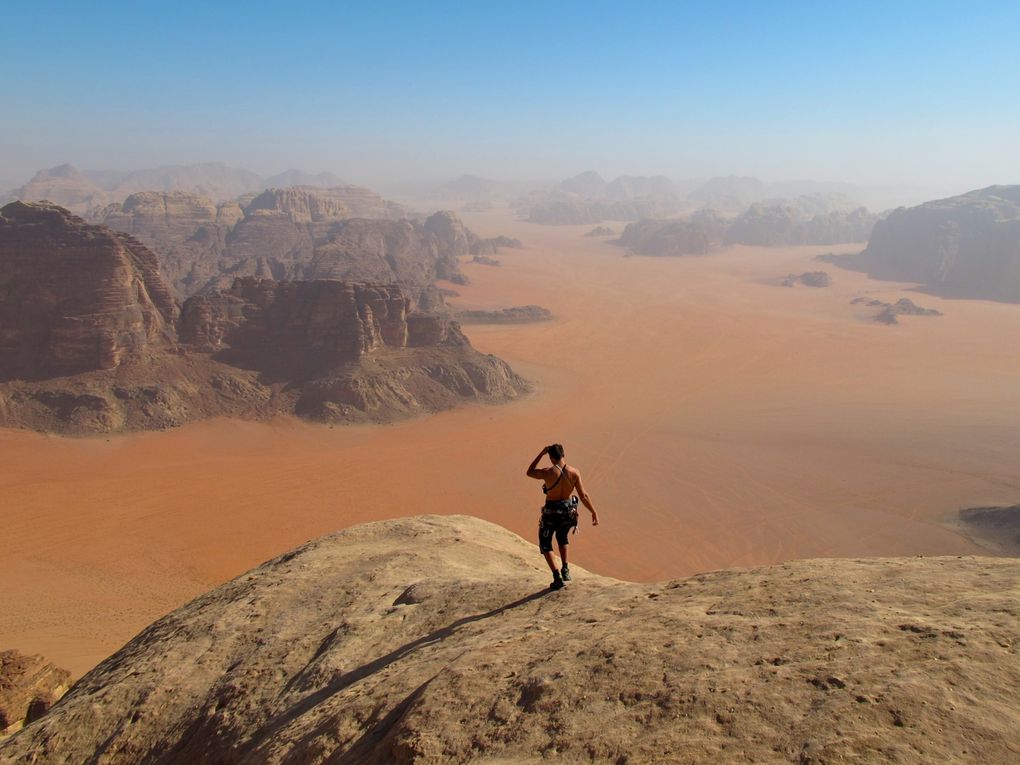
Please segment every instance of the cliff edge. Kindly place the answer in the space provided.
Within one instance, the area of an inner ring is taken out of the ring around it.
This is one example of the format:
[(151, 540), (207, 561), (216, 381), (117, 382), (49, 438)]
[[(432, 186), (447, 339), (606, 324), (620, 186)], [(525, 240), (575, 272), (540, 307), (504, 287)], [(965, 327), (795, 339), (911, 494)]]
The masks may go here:
[(1018, 560), (986, 558), (811, 560), (758, 569), (721, 571), (661, 584), (625, 583), (576, 570), (575, 580), (563, 592), (549, 592), (543, 562), (532, 545), (495, 525), (465, 516), (428, 516), (365, 524), (316, 540), (258, 567), (157, 621), (79, 681), (50, 712), (0, 745), (0, 763), (101, 761), (105, 763), (445, 762), (699, 762), (814, 763), (845, 762), (1013, 763), (1020, 748)]

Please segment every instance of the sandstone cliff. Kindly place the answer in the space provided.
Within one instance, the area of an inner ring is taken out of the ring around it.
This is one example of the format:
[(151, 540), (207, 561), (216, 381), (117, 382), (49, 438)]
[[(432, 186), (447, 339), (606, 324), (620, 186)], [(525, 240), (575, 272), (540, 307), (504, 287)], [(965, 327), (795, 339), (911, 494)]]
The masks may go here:
[[(259, 418), (289, 412), (331, 422), (381, 421), (448, 408), (466, 399), (499, 403), (522, 395), (529, 386), (498, 358), (477, 353), (445, 312), (425, 311), (430, 293), (426, 288), (418, 297), (392, 279), (395, 272), (412, 280), (434, 278), (445, 254), (467, 252), (467, 233), (455, 217), (440, 214), (419, 227), (409, 222), (348, 221), (351, 225), (390, 223), (410, 231), (413, 247), (386, 251), (386, 283), (369, 284), (332, 280), (285, 282), (252, 278), (236, 280), (230, 289), (189, 298), (178, 322), (178, 307), (158, 272), (155, 255), (129, 235), (87, 223), (55, 205), (14, 202), (0, 212), (0, 425), (72, 433), (172, 427), (194, 419), (219, 415)], [(421, 265), (422, 247), (432, 262)], [(157, 209), (165, 196), (150, 197)], [(212, 217), (212, 206), (198, 209)]]
[(162, 272), (179, 299), (183, 299), (202, 287), (218, 275), (230, 231), (244, 217), (240, 206), (235, 202), (216, 203), (207, 197), (187, 192), (142, 192), (130, 195), (122, 204), (113, 204), (93, 213), (93, 220), (116, 230), (131, 234), (150, 247), (157, 254)]
[(851, 268), (865, 271), (875, 278), (922, 283), (930, 291), (947, 296), (998, 300), (1012, 302), (1020, 301), (1020, 185), (990, 187), (954, 197), (927, 202), (917, 207), (897, 209), (876, 224), (866, 249), (858, 255), (832, 257), (832, 262)]
[(810, 763), (863, 762), (1012, 764), (1020, 747), (1019, 661), (1020, 621), (1016, 593), (1020, 562), (993, 558), (933, 558), (799, 561), (761, 569), (721, 571), (661, 584), (631, 584), (576, 570), (575, 581), (559, 592), (548, 592), (545, 566), (533, 545), (491, 524), (464, 516), (430, 516), (362, 525), (314, 541), (250, 571), (154, 623), (77, 683), (49, 713), (0, 745), (3, 763), (102, 761), (106, 763), (377, 763), (698, 762)]
[(38, 379), (117, 367), (131, 358), (165, 350), (173, 341), (177, 305), (159, 275), (156, 257), (132, 237), (88, 224), (56, 205), (12, 202), (0, 211), (0, 379)]

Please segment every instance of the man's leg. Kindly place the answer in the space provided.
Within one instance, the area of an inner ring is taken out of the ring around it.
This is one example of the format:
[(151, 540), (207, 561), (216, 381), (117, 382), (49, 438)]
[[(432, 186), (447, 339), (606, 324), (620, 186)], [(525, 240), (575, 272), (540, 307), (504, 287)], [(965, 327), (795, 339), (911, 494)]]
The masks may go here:
[(553, 574), (559, 573), (558, 569), (556, 565), (551, 551), (544, 551), (543, 555)]
[[(563, 567), (568, 567), (567, 545), (560, 543), (559, 546), (559, 552), (561, 563)], [(550, 565), (553, 565), (551, 561), (551, 554), (550, 557)]]

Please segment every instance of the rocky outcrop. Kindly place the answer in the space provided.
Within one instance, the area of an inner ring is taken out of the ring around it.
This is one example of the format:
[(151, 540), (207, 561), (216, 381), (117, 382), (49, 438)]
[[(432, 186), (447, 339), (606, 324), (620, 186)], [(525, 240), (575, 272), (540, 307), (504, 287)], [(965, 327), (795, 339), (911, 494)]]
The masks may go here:
[(183, 300), (217, 277), (230, 232), (244, 216), (237, 202), (214, 203), (211, 199), (193, 193), (177, 192), (144, 192), (132, 194), (121, 204), (114, 204), (93, 213), (93, 220), (116, 230), (131, 234), (147, 245), (156, 253), (162, 273), (173, 289), (177, 298)]
[(1013, 556), (1020, 556), (1020, 505), (999, 507), (981, 507), (961, 509), (958, 514), (958, 522), (956, 526), (975, 542), (996, 551)]
[(159, 275), (156, 256), (132, 237), (90, 224), (56, 205), (13, 202), (0, 209), (0, 367), (2, 378), (40, 379), (96, 370), (114, 369), (132, 358), (166, 350), (173, 342), (177, 305)]
[(755, 203), (728, 225), (724, 239), (725, 243), (763, 246), (820, 245), (867, 241), (878, 217), (862, 207), (848, 212), (836, 210), (809, 216), (803, 213), (797, 206), (783, 203)]
[(339, 186), (328, 188), (309, 186), (294, 186), (282, 188), (270, 188), (257, 196), (244, 208), (249, 212), (267, 210), (285, 213), (292, 223), (304, 224), (351, 218), (397, 219), (410, 217), (409, 212), (399, 204), (388, 201), (369, 189), (357, 186)]
[(518, 239), (501, 235), (496, 237), (488, 238), (478, 238), (471, 233), (470, 253), (474, 255), (489, 255), (496, 254), (501, 248), (518, 249), (523, 249), (523, 243)]
[(726, 221), (711, 210), (701, 210), (683, 219), (669, 220), (645, 219), (628, 225), (616, 243), (629, 248), (638, 254), (658, 256), (691, 255), (707, 254), (722, 246), (727, 225)]
[(841, 266), (865, 271), (874, 278), (921, 283), (928, 291), (945, 296), (1020, 302), (1020, 185), (990, 187), (954, 197), (928, 202), (916, 207), (896, 209), (876, 224), (866, 249), (858, 255), (835, 256), (831, 260)]
[(57, 667), (38, 655), (24, 655), (15, 650), (0, 651), (0, 737), (14, 732), (23, 726), (41, 718), (66, 691), (70, 685), (70, 673)]
[(457, 320), (464, 324), (511, 324), (532, 323), (552, 320), (553, 316), (552, 312), (545, 308), (535, 305), (526, 305), (494, 310), (463, 310), (456, 313)]
[(1020, 748), (1019, 667), (1014, 650), (1020, 642), (1020, 613), (1015, 595), (1020, 562), (995, 558), (913, 558), (797, 561), (766, 568), (712, 572), (673, 582), (628, 584), (575, 569), (573, 583), (557, 593), (546, 589), (548, 572), (533, 545), (498, 527), (466, 516), (425, 516), (362, 525), (310, 542), (238, 577), (159, 620), (81, 679), (49, 714), (0, 744), (0, 760), (15, 765), (32, 762), (377, 763), (500, 762), (697, 762), (816, 763), (849, 761), (1012, 765)]
[(597, 226), (586, 233), (585, 236), (590, 237), (603, 237), (614, 236), (617, 232), (613, 229), (606, 226)]
[(890, 325), (899, 323), (897, 317), (901, 315), (928, 316), (938, 316), (942, 315), (939, 310), (920, 307), (907, 298), (902, 298), (893, 304), (878, 300), (859, 297), (852, 300), (850, 304), (862, 304), (870, 308), (878, 309), (873, 317), (876, 322)]
[(429, 255), (434, 268), (445, 248), (463, 253), (468, 243), (456, 220), (443, 216), (431, 231), (408, 221), (348, 221), (355, 226), (393, 225), (405, 230), (414, 246), (375, 253), (385, 266), (388, 283), (370, 284), (334, 280), (282, 281), (254, 278), (239, 279), (226, 291), (204, 293), (187, 300), (178, 322), (178, 307), (158, 272), (155, 256), (130, 235), (92, 225), (56, 206), (15, 202), (0, 210), (0, 365), (6, 382), (0, 381), (0, 425), (77, 434), (175, 426), (194, 419), (222, 415), (258, 418), (293, 412), (330, 422), (381, 421), (447, 408), (467, 399), (494, 402), (520, 397), (529, 387), (499, 359), (477, 353), (447, 314), (435, 287), (424, 288), (417, 297), (391, 278), (404, 256), (430, 280), (436, 273), (418, 261)]
[(805, 272), (801, 274), (790, 274), (782, 280), (781, 285), (787, 287), (793, 287), (799, 284), (810, 287), (821, 288), (827, 287), (831, 285), (831, 279), (828, 273), (823, 271), (816, 271), (812, 272)]

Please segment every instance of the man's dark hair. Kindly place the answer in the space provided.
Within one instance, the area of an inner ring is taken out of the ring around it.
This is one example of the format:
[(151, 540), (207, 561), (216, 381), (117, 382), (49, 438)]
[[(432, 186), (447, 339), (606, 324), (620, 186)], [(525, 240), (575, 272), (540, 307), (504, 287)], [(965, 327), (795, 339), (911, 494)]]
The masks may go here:
[(563, 446), (560, 444), (553, 444), (548, 447), (548, 452), (550, 456), (553, 460), (558, 460), (563, 458), (565, 452)]

